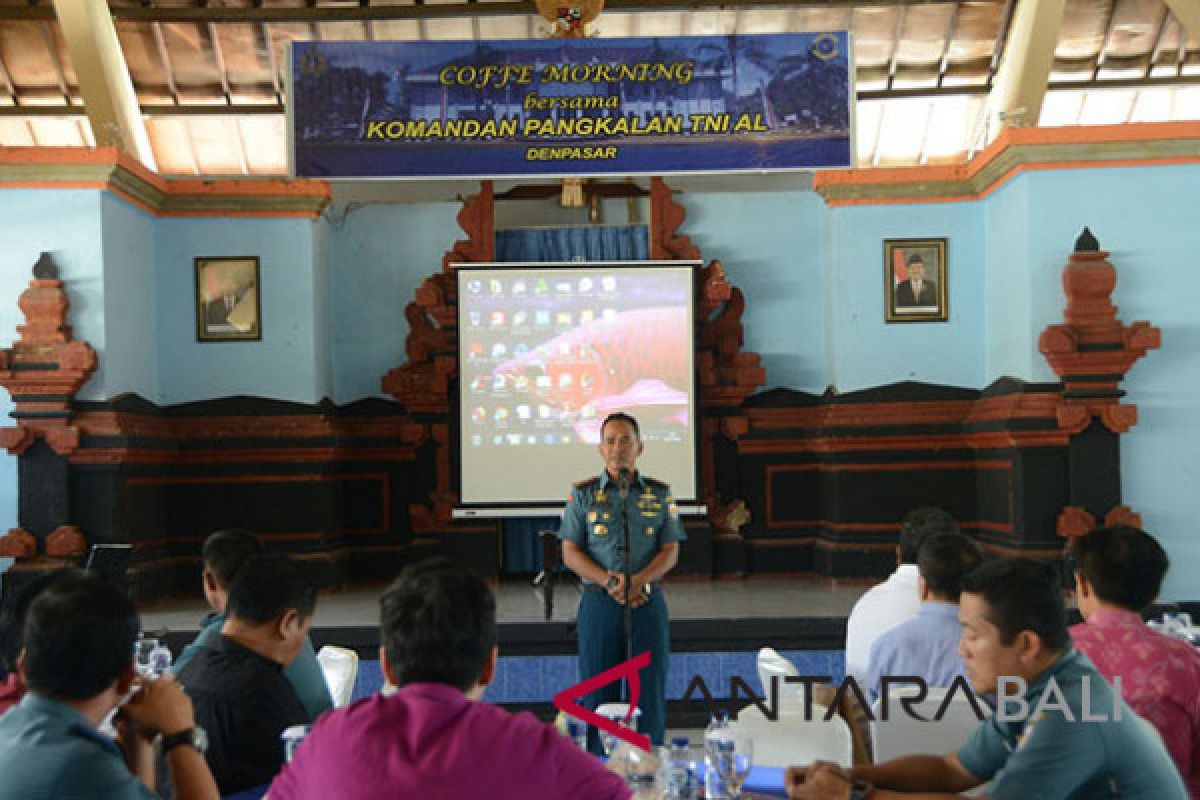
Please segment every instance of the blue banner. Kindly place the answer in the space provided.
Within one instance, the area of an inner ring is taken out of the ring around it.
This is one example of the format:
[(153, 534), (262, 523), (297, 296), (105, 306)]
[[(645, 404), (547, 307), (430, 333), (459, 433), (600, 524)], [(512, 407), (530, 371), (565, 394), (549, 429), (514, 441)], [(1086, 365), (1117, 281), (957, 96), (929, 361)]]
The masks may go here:
[(293, 173), (304, 177), (497, 177), (779, 170), (850, 166), (851, 158), (850, 104), (853, 100), (847, 33), (825, 33), (607, 39), (386, 42), (294, 42), (289, 91)]

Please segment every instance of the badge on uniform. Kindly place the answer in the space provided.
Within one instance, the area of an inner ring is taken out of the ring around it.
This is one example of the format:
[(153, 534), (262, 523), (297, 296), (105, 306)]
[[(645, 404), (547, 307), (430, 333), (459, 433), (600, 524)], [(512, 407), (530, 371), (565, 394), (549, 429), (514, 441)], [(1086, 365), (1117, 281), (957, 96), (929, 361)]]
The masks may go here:
[(601, 491), (596, 491), (594, 498), (596, 502), (606, 502), (607, 500), (605, 492)]
[(598, 513), (594, 510), (588, 512), (587, 519), (589, 523), (595, 523), (598, 517)]
[(654, 534), (654, 530), (653, 526), (647, 526), (645, 531), (647, 536), (653, 536)]
[(596, 524), (593, 531), (594, 535), (599, 536), (604, 536), (608, 534), (608, 530), (606, 525), (602, 524)]

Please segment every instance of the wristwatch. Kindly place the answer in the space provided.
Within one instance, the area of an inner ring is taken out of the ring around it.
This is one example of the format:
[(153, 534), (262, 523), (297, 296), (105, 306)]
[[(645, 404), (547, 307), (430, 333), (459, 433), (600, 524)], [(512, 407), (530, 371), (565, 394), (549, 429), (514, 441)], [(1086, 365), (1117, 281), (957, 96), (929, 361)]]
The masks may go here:
[(162, 736), (161, 750), (164, 756), (177, 746), (185, 745), (190, 746), (201, 754), (205, 754), (208, 748), (208, 737), (206, 732), (202, 727), (194, 726), (170, 735)]
[(610, 576), (605, 584), (605, 589), (610, 592), (614, 590), (619, 584), (619, 579), (617, 575)]
[(847, 800), (867, 800), (875, 787), (871, 783), (864, 781), (854, 781), (850, 789)]

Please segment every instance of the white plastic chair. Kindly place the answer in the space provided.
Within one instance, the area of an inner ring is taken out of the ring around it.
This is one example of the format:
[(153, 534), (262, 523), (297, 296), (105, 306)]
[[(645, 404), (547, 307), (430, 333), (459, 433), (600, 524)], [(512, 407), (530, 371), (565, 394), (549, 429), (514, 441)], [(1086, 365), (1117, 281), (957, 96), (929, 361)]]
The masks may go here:
[(797, 667), (788, 659), (770, 647), (762, 647), (757, 655), (757, 671), (765, 701), (769, 704), (771, 696), (771, 682), (774, 677), (778, 682), (780, 708), (803, 708), (803, 686), (795, 683), (785, 683), (786, 678), (799, 675)]
[[(956, 750), (981, 724), (961, 690), (956, 690), (940, 720), (934, 722), (933, 718), (946, 698), (948, 690), (944, 688), (930, 688), (920, 702), (910, 704), (911, 709), (928, 721), (914, 719), (901, 704), (901, 699), (913, 696), (916, 687), (895, 687), (888, 694), (888, 720), (882, 720), (883, 697), (877, 699), (872, 707), (872, 714), (875, 718), (870, 724), (875, 762), (879, 763), (905, 755), (920, 754), (942, 754)], [(980, 701), (979, 705), (985, 714), (990, 713), (988, 707)]]
[(318, 652), (316, 656), (331, 694), (335, 708), (343, 707), (349, 704), (352, 696), (359, 666), (358, 654), (353, 650), (339, 646), (325, 645)]
[(847, 767), (853, 766), (853, 744), (850, 730), (846, 722), (835, 713), (826, 721), (827, 708), (814, 704), (807, 719), (802, 708), (783, 708), (775, 721), (768, 720), (753, 704), (739, 711), (735, 725), (750, 735), (753, 740), (753, 763), (760, 766), (783, 767), (808, 764), (818, 760), (829, 761)]
[[(932, 754), (939, 755), (958, 750), (982, 723), (961, 690), (956, 690), (940, 720), (933, 719), (948, 694), (948, 688), (929, 688), (925, 697), (919, 702), (910, 704), (911, 709), (928, 721), (913, 719), (900, 704), (901, 698), (910, 697), (917, 691), (915, 687), (895, 687), (888, 694), (888, 721), (881, 720), (883, 698), (878, 698), (872, 707), (872, 714), (875, 718), (870, 724), (875, 764), (903, 756), (917, 754)], [(969, 796), (986, 795), (991, 783), (986, 783), (964, 794)], [(990, 708), (981, 701), (977, 701), (985, 717), (991, 714)]]

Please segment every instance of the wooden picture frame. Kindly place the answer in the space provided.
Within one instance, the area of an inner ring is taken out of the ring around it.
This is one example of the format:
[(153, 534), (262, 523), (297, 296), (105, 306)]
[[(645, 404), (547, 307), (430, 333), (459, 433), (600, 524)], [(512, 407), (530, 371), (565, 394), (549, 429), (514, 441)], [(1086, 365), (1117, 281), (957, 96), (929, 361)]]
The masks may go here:
[(929, 238), (925, 239), (884, 239), (884, 281), (886, 322), (946, 322), (948, 318), (948, 285), (947, 238)]
[(196, 319), (196, 337), (198, 342), (261, 341), (260, 265), (258, 256), (239, 257), (198, 257), (194, 259)]

